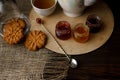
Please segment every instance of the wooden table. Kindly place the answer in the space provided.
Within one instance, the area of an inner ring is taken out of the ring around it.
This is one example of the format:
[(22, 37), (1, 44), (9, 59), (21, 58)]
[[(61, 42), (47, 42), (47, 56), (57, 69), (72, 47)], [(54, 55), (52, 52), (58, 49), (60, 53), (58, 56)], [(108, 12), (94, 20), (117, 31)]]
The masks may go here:
[[(120, 35), (119, 37), (120, 33), (120, 8), (119, 10), (120, 5), (118, 1), (120, 0), (105, 0), (107, 4), (108, 4), (112, 11), (115, 19), (115, 25), (114, 30), (111, 37), (109, 39), (103, 46), (96, 50), (86, 54), (73, 56), (72, 57), (76, 59), (78, 62), (79, 63), (78, 68), (74, 69), (70, 68), (68, 72), (68, 75), (66, 79), (69, 80), (120, 80), (120, 52), (119, 48), (120, 50), (119, 44), (120, 46)], [(26, 0), (22, 2), (20, 3), (27, 3), (28, 1)], [(31, 10), (28, 8), (27, 8), (26, 12)], [(23, 6), (26, 7), (28, 6), (28, 5)], [(17, 0), (15, 1), (19, 1), (21, 0)], [(20, 6), (22, 7), (24, 7), (22, 6)], [(21, 8), (23, 9), (25, 8)]]
[(120, 8), (119, 10), (120, 5), (118, 1), (118, 0), (115, 1), (111, 0), (105, 0), (107, 4), (108, 4), (112, 11), (114, 16), (115, 21), (115, 25), (114, 30), (111, 37), (110, 38), (103, 46), (96, 50), (87, 54), (82, 55), (72, 56), (74, 58), (78, 60), (79, 65), (77, 69), (69, 69), (68, 73), (67, 80), (120, 80), (120, 46), (119, 48), (120, 44), (120, 35), (119, 37), (120, 33)]
[[(114, 16), (115, 22), (114, 30), (111, 37), (109, 39), (103, 46), (96, 50), (86, 54), (81, 55), (71, 56), (76, 59), (77, 59), (78, 63), (79, 63), (78, 68), (74, 69), (70, 68), (68, 72), (67, 80), (120, 80), (120, 52), (119, 48), (120, 50), (119, 44), (120, 46), (120, 35), (119, 37), (120, 33), (120, 8), (119, 10), (120, 5), (118, 1), (120, 0), (106, 0), (104, 1), (108, 4), (112, 11)], [(29, 9), (26, 11), (30, 11)], [(26, 1), (27, 3), (27, 0)]]

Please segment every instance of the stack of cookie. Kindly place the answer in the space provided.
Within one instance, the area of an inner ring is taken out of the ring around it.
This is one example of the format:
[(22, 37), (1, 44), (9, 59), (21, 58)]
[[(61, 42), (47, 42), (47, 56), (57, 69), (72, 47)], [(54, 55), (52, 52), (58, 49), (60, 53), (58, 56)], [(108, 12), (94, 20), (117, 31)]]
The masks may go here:
[(46, 34), (45, 36), (44, 32), (40, 31), (35, 31), (37, 30), (29, 32), (27, 35), (27, 36), (24, 37), (24, 33), (26, 25), (26, 23), (23, 19), (19, 18), (13, 18), (8, 20), (7, 20), (4, 25), (4, 29), (3, 36), (4, 34), (3, 38), (7, 43), (13, 45), (14, 44), (18, 44), (23, 38), (27, 38), (25, 40), (25, 44), (26, 48), (30, 50), (35, 51), (41, 48), (45, 45), (46, 39)]
[(9, 44), (16, 44), (20, 42), (24, 36), (24, 35), (25, 21), (23, 19), (17, 18), (11, 18), (13, 19), (9, 19), (8, 22), (7, 20), (4, 26), (4, 31), (3, 36), (4, 34), (3, 39)]

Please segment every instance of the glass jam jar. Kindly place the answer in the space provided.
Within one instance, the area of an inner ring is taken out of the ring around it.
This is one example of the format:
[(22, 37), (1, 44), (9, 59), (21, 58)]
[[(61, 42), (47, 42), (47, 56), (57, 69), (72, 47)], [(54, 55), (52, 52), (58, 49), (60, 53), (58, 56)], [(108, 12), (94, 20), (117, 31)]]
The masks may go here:
[(89, 38), (89, 27), (81, 23), (77, 24), (74, 28), (73, 35), (74, 39), (78, 42), (83, 43), (87, 42)]
[(103, 23), (101, 19), (98, 15), (94, 14), (90, 14), (90, 16), (89, 14), (86, 20), (86, 26), (87, 24), (90, 29), (91, 34), (92, 33), (96, 33), (100, 31)]

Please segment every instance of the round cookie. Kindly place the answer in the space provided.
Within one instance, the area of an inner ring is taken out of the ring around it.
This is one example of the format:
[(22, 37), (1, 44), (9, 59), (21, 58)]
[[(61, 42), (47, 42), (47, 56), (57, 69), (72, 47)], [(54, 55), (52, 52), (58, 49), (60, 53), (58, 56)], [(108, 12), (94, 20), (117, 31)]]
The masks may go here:
[(24, 36), (23, 31), (24, 30), (16, 26), (11, 26), (11, 24), (7, 24), (3, 27), (5, 27), (4, 30), (3, 36), (4, 34), (3, 39), (9, 44), (16, 44), (21, 41), (21, 40)]
[(34, 30), (36, 31), (32, 31), (27, 35), (25, 43), (26, 48), (32, 51), (35, 51), (41, 48), (45, 45), (46, 39), (46, 35), (41, 31)]
[(12, 26), (16, 26), (21, 28), (24, 29), (25, 27), (25, 21), (23, 19), (19, 18), (14, 18), (7, 20), (6, 24), (11, 24)]
[(21, 40), (24, 36), (24, 35), (25, 21), (23, 19), (19, 18), (10, 18), (12, 19), (8, 19), (4, 25), (4, 29), (3, 36), (4, 34), (3, 39), (9, 44), (16, 44), (21, 41)]

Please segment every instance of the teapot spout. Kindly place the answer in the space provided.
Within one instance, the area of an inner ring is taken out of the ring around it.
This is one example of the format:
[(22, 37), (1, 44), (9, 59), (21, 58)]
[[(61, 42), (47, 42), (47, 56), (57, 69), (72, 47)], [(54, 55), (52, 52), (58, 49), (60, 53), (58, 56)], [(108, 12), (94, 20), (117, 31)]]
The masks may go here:
[(84, 0), (84, 6), (90, 6), (96, 3), (97, 0)]

